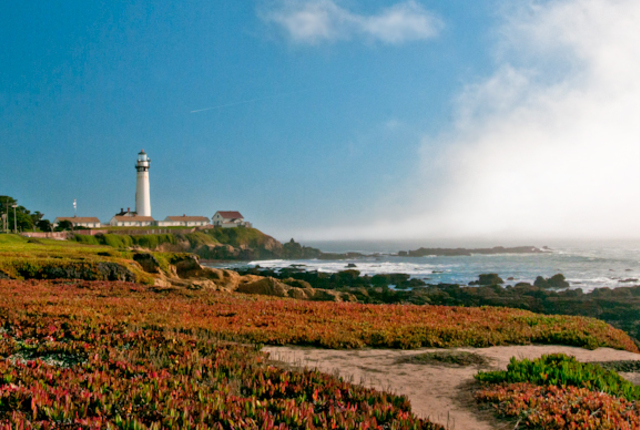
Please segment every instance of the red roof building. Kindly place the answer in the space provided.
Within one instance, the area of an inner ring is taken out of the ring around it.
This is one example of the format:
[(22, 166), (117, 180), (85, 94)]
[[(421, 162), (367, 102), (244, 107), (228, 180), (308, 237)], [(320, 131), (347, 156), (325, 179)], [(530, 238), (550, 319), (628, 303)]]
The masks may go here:
[(212, 223), (214, 226), (229, 227), (251, 227), (251, 224), (245, 221), (242, 215), (237, 211), (217, 211), (212, 218)]

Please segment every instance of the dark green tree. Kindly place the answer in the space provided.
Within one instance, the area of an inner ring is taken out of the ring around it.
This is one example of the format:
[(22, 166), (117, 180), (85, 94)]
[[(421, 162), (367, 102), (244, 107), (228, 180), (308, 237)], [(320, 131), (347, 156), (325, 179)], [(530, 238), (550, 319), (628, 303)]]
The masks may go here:
[(62, 231), (73, 231), (73, 223), (67, 220), (62, 220), (58, 225), (55, 230), (59, 232)]
[(36, 223), (36, 227), (43, 232), (52, 232), (52, 225), (49, 220), (45, 219), (42, 219)]
[[(0, 196), (0, 214), (3, 214), (7, 215), (8, 221), (7, 226), (10, 232), (13, 232), (15, 226), (17, 226), (18, 231), (30, 231), (38, 221), (42, 219), (43, 214), (38, 211), (32, 214), (30, 211), (23, 206), (18, 205), (16, 199), (9, 196)], [(13, 204), (17, 206), (14, 211)], [(15, 222), (14, 224), (14, 214), (15, 212)]]

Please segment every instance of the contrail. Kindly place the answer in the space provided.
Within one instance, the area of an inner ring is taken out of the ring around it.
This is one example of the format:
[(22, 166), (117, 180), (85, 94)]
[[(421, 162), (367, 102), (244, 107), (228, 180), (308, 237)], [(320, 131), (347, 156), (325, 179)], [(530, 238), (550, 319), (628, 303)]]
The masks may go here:
[(197, 113), (212, 110), (228, 107), (240, 105), (254, 102), (272, 98), (276, 97), (291, 94), (289, 93), (285, 94), (280, 94), (267, 97), (251, 99), (242, 101), (224, 104), (197, 110), (190, 111), (190, 113)]
[[(317, 89), (317, 87), (313, 88), (308, 88), (290, 92), (274, 94), (274, 95), (251, 99), (235, 102), (218, 105), (211, 107), (195, 110), (190, 111), (190, 113), (198, 113), (213, 110), (256, 102), (270, 99), (303, 93), (311, 91)], [(365, 79), (361, 78), (344, 84), (351, 84), (359, 82)], [(337, 87), (341, 85), (330, 86), (325, 88), (329, 89)]]

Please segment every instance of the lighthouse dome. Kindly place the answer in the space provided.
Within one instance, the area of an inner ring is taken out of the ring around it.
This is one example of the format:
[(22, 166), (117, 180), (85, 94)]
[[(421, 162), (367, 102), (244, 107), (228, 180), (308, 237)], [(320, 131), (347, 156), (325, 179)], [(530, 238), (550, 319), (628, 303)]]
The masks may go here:
[(138, 162), (146, 162), (150, 161), (148, 155), (146, 154), (144, 150), (142, 150), (138, 155)]

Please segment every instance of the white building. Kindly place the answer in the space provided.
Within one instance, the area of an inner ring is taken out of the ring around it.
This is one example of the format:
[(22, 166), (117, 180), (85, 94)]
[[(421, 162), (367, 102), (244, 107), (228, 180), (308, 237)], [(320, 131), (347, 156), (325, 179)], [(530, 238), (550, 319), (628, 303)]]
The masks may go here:
[(150, 216), (143, 216), (131, 214), (132, 215), (117, 215), (111, 218), (110, 223), (108, 223), (112, 226), (125, 227), (141, 227), (152, 226), (155, 224), (155, 220)]
[(55, 229), (62, 221), (68, 221), (72, 224), (74, 228), (76, 227), (97, 228), (101, 227), (101, 223), (97, 217), (79, 217), (75, 216), (73, 217), (58, 217), (53, 221), (53, 225)]
[(137, 162), (135, 167), (137, 172), (137, 178), (135, 202), (136, 202), (136, 213), (141, 216), (147, 217), (151, 217), (150, 196), (150, 188), (149, 177), (150, 159), (143, 149), (138, 155)]
[(205, 226), (210, 224), (210, 220), (206, 217), (202, 216), (188, 216), (185, 215), (181, 216), (169, 216), (165, 218), (165, 220), (156, 222), (156, 225), (160, 227), (178, 226), (191, 227), (201, 226)]
[(242, 215), (237, 211), (217, 211), (212, 218), (212, 224), (215, 226), (219, 226), (227, 228), (238, 227), (251, 227), (251, 223), (245, 221)]

